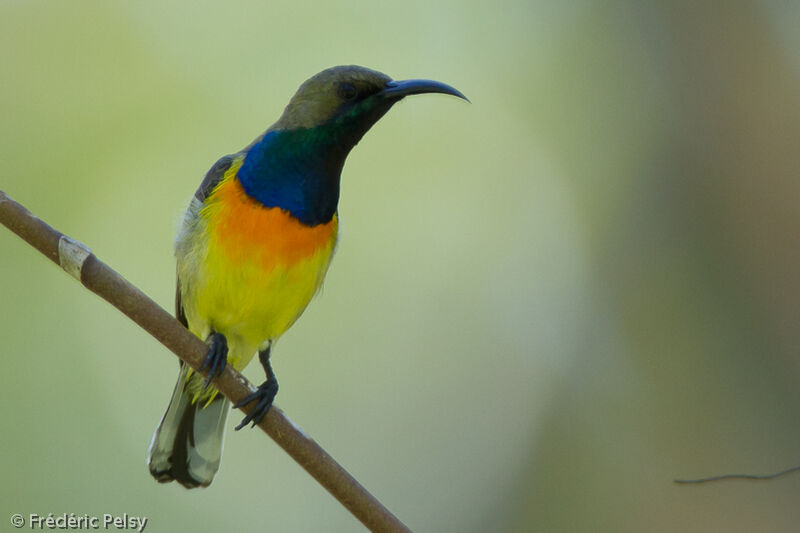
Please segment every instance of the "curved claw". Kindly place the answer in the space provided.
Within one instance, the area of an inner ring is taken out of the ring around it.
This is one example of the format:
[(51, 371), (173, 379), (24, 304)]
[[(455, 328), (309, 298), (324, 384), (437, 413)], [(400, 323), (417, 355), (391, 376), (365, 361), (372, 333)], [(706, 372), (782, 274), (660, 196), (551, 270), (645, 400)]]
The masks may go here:
[(203, 363), (199, 369), (201, 371), (207, 368), (210, 369), (208, 375), (204, 381), (204, 389), (207, 388), (212, 380), (222, 374), (226, 366), (228, 350), (227, 341), (224, 335), (215, 332), (210, 337), (209, 348)]
[(233, 406), (236, 408), (242, 407), (252, 402), (257, 402), (256, 405), (250, 413), (246, 415), (240, 424), (236, 426), (235, 430), (239, 430), (252, 421), (252, 427), (260, 423), (271, 407), (278, 390), (278, 384), (274, 377), (264, 382), (258, 389)]

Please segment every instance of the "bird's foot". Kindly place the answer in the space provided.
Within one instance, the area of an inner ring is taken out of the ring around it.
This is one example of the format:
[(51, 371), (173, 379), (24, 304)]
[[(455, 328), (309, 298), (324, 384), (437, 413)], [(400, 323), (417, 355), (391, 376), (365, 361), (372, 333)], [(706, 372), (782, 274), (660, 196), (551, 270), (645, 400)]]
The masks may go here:
[(252, 427), (260, 423), (271, 407), (278, 390), (278, 384), (273, 375), (260, 385), (257, 390), (233, 406), (237, 408), (244, 406), (252, 402), (256, 402), (255, 407), (242, 421), (234, 430), (239, 430), (252, 421)]
[(209, 348), (203, 363), (199, 370), (209, 369), (209, 373), (204, 382), (204, 389), (208, 387), (211, 381), (216, 377), (221, 375), (226, 366), (228, 350), (227, 341), (224, 335), (215, 332), (210, 335), (208, 340)]

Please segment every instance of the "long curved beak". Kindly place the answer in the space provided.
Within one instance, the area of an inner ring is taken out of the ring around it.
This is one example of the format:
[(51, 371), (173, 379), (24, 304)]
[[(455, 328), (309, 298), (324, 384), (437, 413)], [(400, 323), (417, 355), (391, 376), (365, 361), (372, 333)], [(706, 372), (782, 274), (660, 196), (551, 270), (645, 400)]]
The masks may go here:
[(409, 95), (429, 93), (440, 93), (455, 96), (469, 102), (469, 99), (462, 93), (453, 87), (443, 83), (431, 80), (421, 79), (409, 79), (411, 80), (393, 81), (386, 82), (385, 88), (379, 94), (398, 100)]

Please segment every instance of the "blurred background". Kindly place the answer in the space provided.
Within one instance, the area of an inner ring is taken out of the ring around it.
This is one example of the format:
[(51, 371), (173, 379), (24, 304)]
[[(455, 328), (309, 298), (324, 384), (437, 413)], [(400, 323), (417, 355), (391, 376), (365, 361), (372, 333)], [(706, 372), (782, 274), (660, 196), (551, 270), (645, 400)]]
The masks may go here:
[[(275, 120), (301, 81), (328, 66), (355, 63), (401, 78), (427, 77), (450, 83), (472, 98), (472, 106), (445, 96), (416, 96), (395, 107), (353, 151), (343, 172), (340, 245), (323, 292), (277, 346), (274, 363), (282, 388), (276, 402), (413, 530), (433, 532), (602, 531), (795, 531), (800, 520), (800, 474), (771, 481), (678, 486), (671, 480), (734, 472), (767, 473), (800, 463), (800, 11), (800, 2), (598, 2), (328, 2), (57, 2), (2, 0), (0, 12), (0, 188), (55, 227), (84, 243), (168, 310), (173, 308), (174, 268), (171, 245), (181, 212), (208, 168), (222, 155), (240, 150)], [(240, 416), (232, 416), (221, 470), (210, 489), (192, 491), (153, 482), (145, 465), (146, 446), (171, 394), (179, 365), (172, 354), (5, 229), (0, 229), (0, 329), (4, 428), (0, 442), (0, 530), (10, 529), (10, 514), (115, 513), (149, 517), (146, 531), (359, 531), (363, 527), (260, 431), (232, 431)], [(263, 372), (254, 364), (245, 374), (260, 383)]]

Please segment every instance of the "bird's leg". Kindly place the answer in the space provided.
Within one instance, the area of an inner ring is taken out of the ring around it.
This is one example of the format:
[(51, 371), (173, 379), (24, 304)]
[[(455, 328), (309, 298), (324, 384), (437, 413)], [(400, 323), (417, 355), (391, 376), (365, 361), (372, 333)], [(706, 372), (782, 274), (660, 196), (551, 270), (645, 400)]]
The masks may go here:
[(257, 390), (233, 406), (237, 408), (241, 407), (255, 401), (256, 405), (250, 413), (242, 421), (235, 429), (239, 430), (252, 421), (252, 428), (262, 420), (269, 410), (278, 391), (278, 383), (270, 363), (270, 357), (271, 343), (267, 348), (259, 352), (259, 359), (265, 371), (267, 380), (259, 386)]
[(212, 332), (209, 336), (206, 342), (210, 345), (203, 363), (199, 370), (209, 369), (208, 375), (204, 382), (204, 388), (208, 387), (211, 381), (222, 373), (226, 365), (227, 361), (228, 348), (225, 336), (216, 332)]

